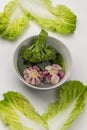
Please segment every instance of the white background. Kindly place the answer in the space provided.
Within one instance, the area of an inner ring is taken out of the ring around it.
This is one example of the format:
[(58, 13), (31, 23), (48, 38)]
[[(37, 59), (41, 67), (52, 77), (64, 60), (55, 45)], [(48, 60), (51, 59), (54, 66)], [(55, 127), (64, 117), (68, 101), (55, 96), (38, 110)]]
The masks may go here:
[[(22, 84), (17, 77), (14, 69), (13, 62), (13, 55), (16, 48), (20, 43), (20, 42), (26, 38), (39, 33), (41, 29), (36, 23), (32, 22), (30, 22), (30, 24), (28, 28), (25, 31), (18, 39), (13, 42), (0, 38), (0, 98), (2, 98), (2, 95), (4, 92), (11, 91), (11, 90), (20, 92), (26, 96), (31, 102), (35, 107), (39, 113), (44, 113), (42, 112), (46, 111), (47, 107), (50, 102), (54, 101), (56, 97), (55, 92), (56, 91), (44, 92), (32, 90)], [(54, 37), (62, 41), (69, 49), (71, 53), (73, 62), (73, 68), (72, 73), (70, 79), (75, 80), (79, 80), (83, 82), (85, 84), (87, 84), (87, 1), (85, 0), (53, 0), (53, 4), (56, 5), (60, 3), (63, 4), (67, 5), (77, 16), (78, 20), (77, 21), (77, 26), (76, 30), (74, 34), (69, 36), (63, 36), (49, 31), (49, 35)], [(86, 106), (82, 114), (80, 115), (78, 119), (76, 119), (68, 130), (87, 130), (87, 104), (86, 102)], [(4, 7), (9, 0), (0, 0), (0, 11), (2, 11)], [(0, 121), (0, 130), (8, 130), (8, 128), (7, 127), (3, 125), (2, 121)]]

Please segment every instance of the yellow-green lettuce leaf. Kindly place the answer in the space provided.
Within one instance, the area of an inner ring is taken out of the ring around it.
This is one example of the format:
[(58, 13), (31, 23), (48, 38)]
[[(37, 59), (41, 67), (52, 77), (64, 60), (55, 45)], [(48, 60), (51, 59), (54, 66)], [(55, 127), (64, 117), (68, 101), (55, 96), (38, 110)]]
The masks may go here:
[(50, 130), (67, 130), (67, 129), (78, 116), (83, 110), (84, 108), (87, 96), (87, 86), (83, 85), (80, 81), (70, 81), (64, 84), (64, 85), (60, 87), (59, 95), (57, 101), (49, 105), (47, 113), (46, 112), (43, 116), (44, 119), (45, 117), (45, 121), (46, 119)]

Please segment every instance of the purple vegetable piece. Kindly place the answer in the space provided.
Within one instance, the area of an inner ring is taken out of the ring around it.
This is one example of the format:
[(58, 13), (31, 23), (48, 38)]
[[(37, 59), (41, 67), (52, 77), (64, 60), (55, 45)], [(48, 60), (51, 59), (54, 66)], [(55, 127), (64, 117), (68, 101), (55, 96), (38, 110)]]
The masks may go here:
[(63, 70), (59, 70), (58, 72), (58, 76), (60, 77), (61, 80), (63, 78), (65, 74)]
[(64, 77), (64, 72), (61, 67), (57, 64), (52, 64), (54, 65), (49, 65), (45, 67), (45, 69), (43, 73), (43, 75), (47, 82), (49, 82), (53, 84), (57, 84), (60, 80), (61, 79)]
[(25, 81), (30, 84), (35, 85), (39, 85), (43, 79), (43, 75), (39, 68), (40, 67), (34, 66), (32, 67), (31, 67), (24, 69), (24, 72), (23, 73)]
[(56, 84), (60, 81), (60, 77), (57, 75), (53, 75), (51, 78), (51, 82), (52, 84)]

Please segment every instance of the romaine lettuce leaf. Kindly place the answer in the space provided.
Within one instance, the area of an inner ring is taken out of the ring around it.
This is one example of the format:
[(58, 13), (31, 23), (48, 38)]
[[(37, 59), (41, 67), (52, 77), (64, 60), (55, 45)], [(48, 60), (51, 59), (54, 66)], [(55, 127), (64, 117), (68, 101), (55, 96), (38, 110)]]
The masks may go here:
[(12, 1), (7, 4), (4, 8), (4, 11), (2, 12), (0, 12), (0, 34), (4, 33), (3, 32), (7, 27), (11, 18), (12, 14), (13, 13), (15, 8), (17, 4), (17, 1), (15, 0), (16, 1)]
[(55, 7), (52, 6), (52, 2), (49, 0), (48, 1), (44, 0), (33, 0), (35, 1), (29, 0), (24, 0), (26, 1), (20, 0), (12, 0), (14, 1), (10, 1), (4, 8), (4, 11), (2, 12), (0, 12), (0, 34), (1, 36), (6, 38), (12, 40), (18, 37), (28, 25), (30, 20), (33, 19), (38, 23), (41, 27), (42, 28), (48, 29), (52, 31), (61, 33), (62, 34), (67, 34), (72, 33), (74, 32), (76, 28), (76, 24), (77, 18), (75, 14), (67, 7), (64, 5), (59, 5)]
[(8, 129), (13, 130), (33, 130), (33, 128), (29, 128), (21, 124), (14, 123), (8, 127), (10, 128)]
[(71, 124), (78, 116), (83, 110), (85, 105), (85, 100), (87, 96), (87, 86), (85, 86), (79, 81), (70, 81), (68, 82), (60, 88), (60, 90), (59, 99), (55, 102), (51, 104), (50, 105), (46, 114), (43, 115), (43, 119), (44, 117), (46, 121), (47, 119), (48, 125), (50, 130), (66, 130)]
[(43, 1), (43, 2), (50, 12), (55, 15), (59, 17), (65, 19), (63, 18), (67, 19), (67, 23), (69, 19), (71, 23), (76, 23), (76, 16), (69, 8), (64, 5), (60, 5), (60, 4), (55, 7), (53, 6), (51, 1), (50, 0), (46, 1), (47, 0), (40, 0)]
[(14, 0), (10, 2), (5, 6), (4, 10), (0, 16), (1, 21), (0, 24), (1, 22), (0, 26), (0, 30), (2, 37), (4, 37), (8, 39), (12, 40), (19, 36), (28, 25), (29, 21), (30, 21), (31, 17), (27, 11), (19, 6), (18, 4), (18, 0)]
[(11, 18), (12, 15), (18, 3), (18, 0), (13, 0), (9, 2), (5, 5), (3, 13), (7, 16)]
[(6, 29), (9, 22), (9, 18), (2, 13), (0, 11), (0, 36), (5, 29)]
[(17, 92), (10, 91), (4, 94), (4, 99), (0, 101), (0, 116), (5, 124), (8, 125), (10, 130), (49, 130), (67, 130), (67, 129), (71, 124), (78, 116), (83, 110), (84, 108), (87, 96), (87, 86), (83, 85), (84, 84), (79, 81), (70, 81), (61, 86), (58, 92), (58, 98), (55, 102), (50, 104), (48, 108), (48, 111), (41, 116), (35, 110), (35, 109), (29, 101), (21, 94)]
[(52, 2), (49, 0), (48, 1), (44, 0), (37, 0), (31, 1), (33, 0), (28, 0), (22, 1), (24, 0), (19, 0), (19, 4), (29, 12), (42, 28), (45, 28), (55, 32), (58, 32), (62, 34), (67, 34), (72, 33), (74, 32), (76, 28), (76, 24), (77, 18), (75, 14), (67, 7), (64, 5), (58, 5), (55, 7), (52, 6)]
[(28, 23), (28, 18), (27, 17), (23, 17), (19, 19), (14, 22), (10, 23), (10, 24), (2, 34), (2, 37), (4, 37), (10, 40), (13, 40), (19, 36), (27, 25)]
[[(76, 27), (77, 16), (66, 6), (64, 5), (58, 5), (55, 7), (53, 6), (51, 1), (50, 0), (46, 1), (47, 0), (40, 0), (43, 1), (43, 2), (48, 9), (50, 13), (51, 13), (57, 17), (57, 21), (56, 19), (57, 22), (56, 22), (57, 26), (60, 26), (60, 28), (58, 28), (59, 32), (62, 33), (73, 33), (75, 31)], [(58, 25), (57, 23), (58, 22)]]
[[(15, 127), (17, 127), (16, 130), (29, 130), (27, 129), (31, 130), (32, 127), (32, 130), (38, 130), (36, 129), (47, 130), (48, 128), (47, 123), (43, 120), (41, 116), (36, 112), (34, 108), (31, 104), (22, 94), (15, 92), (10, 91), (10, 92), (5, 93), (4, 96), (4, 100), (1, 100), (0, 103), (0, 115), (5, 124), (9, 125), (10, 129), (13, 130), (14, 130)], [(28, 122), (26, 126), (25, 124), (24, 121), (25, 122)], [(27, 125), (29, 125), (29, 129), (27, 126)]]
[(23, 125), (20, 118), (15, 110), (12, 105), (8, 102), (4, 100), (0, 101), (0, 115), (3, 121), (6, 125), (8, 125), (10, 130), (34, 130)]

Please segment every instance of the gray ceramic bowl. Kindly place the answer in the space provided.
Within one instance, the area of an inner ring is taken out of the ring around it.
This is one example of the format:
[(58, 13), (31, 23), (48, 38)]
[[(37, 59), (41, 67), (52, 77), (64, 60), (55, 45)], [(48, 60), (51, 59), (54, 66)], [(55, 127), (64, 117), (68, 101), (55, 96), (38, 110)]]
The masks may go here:
[(32, 41), (35, 37), (36, 37), (38, 36), (33, 36), (31, 37), (30, 37), (26, 39), (21, 43), (19, 44), (14, 53), (13, 61), (15, 70), (18, 77), (25, 85), (26, 87), (26, 85), (30, 88), (36, 89), (39, 90), (49, 90), (54, 89), (60, 86), (66, 82), (70, 76), (72, 69), (72, 60), (71, 55), (67, 47), (60, 41), (54, 38), (49, 36), (47, 40), (47, 45), (50, 45), (57, 49), (58, 51), (62, 56), (64, 60), (65, 64), (65, 74), (64, 78), (60, 80), (61, 81), (56, 84), (57, 85), (44, 84), (46, 85), (42, 84), (38, 86), (35, 86), (27, 83), (23, 78), (19, 71), (18, 66), (17, 64), (20, 50), (23, 45), (31, 45)]

